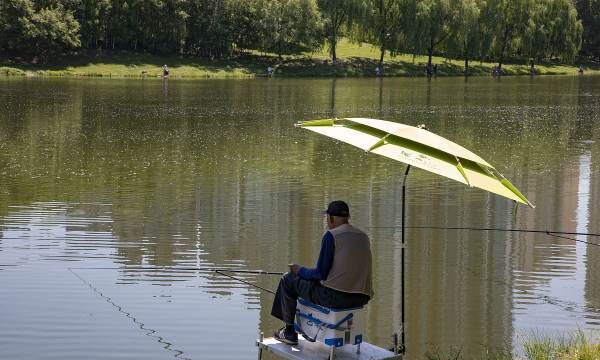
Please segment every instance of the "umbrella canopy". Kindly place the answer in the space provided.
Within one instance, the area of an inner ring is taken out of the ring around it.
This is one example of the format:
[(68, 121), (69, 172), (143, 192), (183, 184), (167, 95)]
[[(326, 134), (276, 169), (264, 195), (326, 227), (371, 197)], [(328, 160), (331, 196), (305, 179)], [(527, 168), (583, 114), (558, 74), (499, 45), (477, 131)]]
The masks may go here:
[(358, 147), (365, 151), (384, 156), (446, 177), (473, 187), (479, 188), (502, 196), (523, 204), (535, 207), (523, 194), (491, 165), (479, 156), (459, 145), (440, 136), (421, 128), (383, 120), (360, 118), (346, 118), (342, 119), (326, 119), (297, 122), (296, 126), (301, 127)]

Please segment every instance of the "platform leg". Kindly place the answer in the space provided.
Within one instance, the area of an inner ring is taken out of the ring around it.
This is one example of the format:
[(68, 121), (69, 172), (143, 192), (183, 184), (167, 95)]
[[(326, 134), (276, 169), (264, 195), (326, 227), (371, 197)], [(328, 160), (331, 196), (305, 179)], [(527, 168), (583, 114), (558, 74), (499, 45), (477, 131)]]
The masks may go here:
[(330, 349), (329, 356), (329, 360), (334, 360), (335, 354), (335, 346), (331, 346)]
[(357, 349), (356, 353), (359, 354), (360, 354), (360, 350), (361, 344), (362, 343), (357, 344)]
[(262, 358), (262, 343), (264, 339), (264, 333), (262, 332), (260, 332), (259, 339), (257, 342), (258, 350), (258, 358), (256, 359), (261, 360)]

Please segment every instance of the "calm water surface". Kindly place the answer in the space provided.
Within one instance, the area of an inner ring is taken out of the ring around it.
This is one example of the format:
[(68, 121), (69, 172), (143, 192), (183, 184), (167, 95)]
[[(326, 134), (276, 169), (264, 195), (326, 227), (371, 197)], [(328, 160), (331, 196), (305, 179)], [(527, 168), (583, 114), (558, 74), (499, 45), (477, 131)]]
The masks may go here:
[[(538, 205), (536, 210), (520, 207), (515, 217), (512, 202), (416, 169), (409, 178), (408, 225), (418, 226), (500, 227), (600, 233), (600, 77), (525, 78), (496, 79), (407, 79), (190, 81), (128, 80), (1, 79), (0, 88), (0, 359), (255, 359), (254, 340), (260, 330), (268, 334), (280, 324), (269, 316), (272, 295), (210, 272), (190, 268), (214, 267), (284, 271), (290, 261), (313, 265), (325, 225), (317, 210), (334, 198), (348, 199), (355, 224), (367, 231), (373, 240), (375, 297), (368, 309), (367, 341), (388, 347), (400, 321), (400, 185), (402, 165), (293, 127), (295, 121), (332, 116), (374, 117), (426, 127), (482, 155)], [(460, 349), (464, 355), (505, 348), (518, 350), (522, 340), (535, 333), (560, 334), (583, 328), (597, 335), (600, 328), (600, 248), (583, 242), (600, 242), (599, 237), (579, 236), (573, 240), (540, 234), (451, 230), (412, 229), (408, 231), (407, 300), (407, 335), (409, 358), (420, 359), (426, 351)], [(276, 286), (277, 278), (251, 275), (245, 279), (271, 289)]]

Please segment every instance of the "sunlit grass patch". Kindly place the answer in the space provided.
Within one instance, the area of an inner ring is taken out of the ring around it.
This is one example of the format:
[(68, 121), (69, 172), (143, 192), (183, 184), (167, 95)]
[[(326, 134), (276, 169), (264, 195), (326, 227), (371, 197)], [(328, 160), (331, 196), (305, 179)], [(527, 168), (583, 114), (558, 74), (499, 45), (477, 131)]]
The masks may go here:
[(569, 337), (560, 336), (556, 337), (550, 337), (534, 336), (533, 340), (528, 340), (523, 343), (524, 355), (527, 360), (600, 360), (600, 343), (590, 343), (582, 331), (578, 331)]
[(0, 74), (6, 76), (22, 76), (26, 75), (25, 71), (23, 71), (23, 70), (11, 67), (0, 67)]

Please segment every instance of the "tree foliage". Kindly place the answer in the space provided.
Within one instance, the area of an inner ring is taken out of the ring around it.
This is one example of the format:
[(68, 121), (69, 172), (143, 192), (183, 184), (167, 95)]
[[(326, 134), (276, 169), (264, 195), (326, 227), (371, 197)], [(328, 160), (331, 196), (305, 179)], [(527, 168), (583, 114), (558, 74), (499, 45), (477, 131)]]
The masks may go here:
[(255, 2), (261, 10), (260, 16), (263, 20), (260, 24), (259, 33), (261, 34), (258, 44), (260, 50), (274, 53), (280, 56), (284, 54), (292, 54), (307, 51), (311, 51), (321, 46), (320, 35), (321, 37), (321, 26), (318, 9), (315, 3), (309, 0), (259, 0)]
[(533, 1), (530, 6), (530, 12), (529, 17), (524, 29), (522, 39), (523, 54), (529, 57), (533, 68), (533, 64), (547, 58), (551, 58), (558, 57), (565, 61), (572, 61), (578, 51), (581, 40), (582, 28), (581, 24), (576, 17), (576, 11), (571, 5), (570, 0), (551, 0), (547, 1)]
[(452, 17), (449, 24), (450, 32), (446, 45), (448, 54), (456, 58), (462, 58), (465, 62), (465, 72), (468, 73), (469, 61), (479, 55), (483, 47), (482, 43), (486, 40), (482, 12), (483, 2), (474, 0), (451, 0)]
[(0, 47), (10, 53), (31, 55), (32, 54), (38, 55), (43, 58), (55, 53), (77, 48), (81, 45), (79, 31), (81, 27), (71, 11), (66, 9), (59, 3), (36, 9), (35, 4), (30, 0), (4, 0), (0, 5), (0, 30), (2, 34), (0, 38)]
[(583, 29), (582, 40), (582, 46), (581, 51), (583, 55), (594, 57), (598, 60), (600, 60), (600, 0), (577, 0), (576, 4), (578, 15), (582, 22)]
[(591, 57), (600, 57), (600, 0), (432, 0), (117, 0), (0, 0), (0, 51), (4, 56), (47, 57), (77, 50), (121, 50), (165, 54), (188, 54), (212, 58), (227, 57), (249, 50), (285, 55), (310, 52), (327, 44), (332, 60), (337, 61), (337, 44), (342, 37), (376, 46), (380, 51), (380, 63), (387, 51), (394, 53), (428, 54), (430, 65), (433, 54), (465, 60), (465, 70), (472, 59), (497, 61), (499, 65), (508, 60), (539, 62), (554, 59), (573, 61), (579, 53)]

